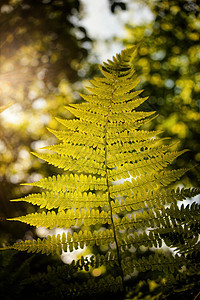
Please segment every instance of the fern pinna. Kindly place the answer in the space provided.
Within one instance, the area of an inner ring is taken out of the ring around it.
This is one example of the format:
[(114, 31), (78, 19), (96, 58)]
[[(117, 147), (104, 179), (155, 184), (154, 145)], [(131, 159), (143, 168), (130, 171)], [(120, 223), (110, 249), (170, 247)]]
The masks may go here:
[[(70, 104), (67, 108), (76, 118), (72, 120), (56, 119), (66, 127), (65, 131), (50, 130), (61, 142), (56, 145), (49, 146), (50, 154), (34, 154), (38, 157), (57, 167), (62, 168), (65, 172), (61, 175), (44, 178), (29, 185), (45, 189), (42, 193), (34, 194), (12, 201), (25, 201), (46, 209), (41, 213), (35, 213), (11, 219), (27, 223), (33, 226), (49, 228), (73, 228), (73, 234), (69, 233), (55, 236), (48, 236), (42, 239), (21, 241), (14, 244), (9, 248), (25, 251), (51, 254), (67, 252), (79, 248), (90, 247), (92, 252), (93, 247), (105, 245), (104, 250), (100, 254), (82, 258), (74, 263), (78, 268), (88, 270), (104, 265), (110, 270), (115, 267), (115, 272), (102, 279), (106, 287), (111, 291), (123, 289), (135, 271), (144, 272), (154, 269), (163, 274), (169, 285), (185, 276), (185, 271), (179, 272), (184, 265), (187, 271), (195, 272), (198, 267), (199, 239), (199, 204), (185, 207), (176, 205), (178, 201), (193, 197), (199, 193), (199, 189), (174, 189), (169, 186), (185, 173), (186, 169), (170, 170), (165, 168), (185, 151), (172, 151), (172, 145), (166, 145), (159, 136), (159, 131), (142, 131), (140, 127), (155, 117), (155, 112), (144, 112), (137, 109), (147, 98), (138, 97), (143, 90), (134, 90), (139, 82), (131, 62), (137, 47), (133, 47), (123, 51), (101, 66), (100, 69), (104, 77), (95, 77), (88, 88), (90, 93), (81, 95), (86, 102), (75, 104)], [(151, 255), (138, 258), (137, 251), (142, 245), (152, 250)], [(155, 250), (165, 244), (176, 251), (165, 256), (161, 252)]]

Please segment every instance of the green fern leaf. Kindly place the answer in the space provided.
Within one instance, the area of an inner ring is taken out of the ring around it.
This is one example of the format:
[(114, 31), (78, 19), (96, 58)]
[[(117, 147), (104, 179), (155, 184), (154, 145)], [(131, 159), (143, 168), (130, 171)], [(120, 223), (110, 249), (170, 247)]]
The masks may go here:
[[(72, 120), (56, 119), (67, 129), (60, 131), (49, 129), (60, 141), (61, 143), (44, 148), (51, 153), (33, 153), (39, 158), (66, 171), (63, 175), (48, 177), (27, 185), (35, 186), (45, 190), (41, 193), (29, 195), (12, 201), (23, 201), (31, 203), (45, 209), (42, 213), (31, 214), (11, 219), (15, 221), (20, 221), (37, 227), (42, 226), (48, 228), (71, 228), (74, 234), (67, 234), (48, 236), (42, 239), (14, 243), (10, 248), (22, 251), (35, 252), (50, 254), (60, 254), (80, 248), (89, 247), (92, 252), (93, 247), (105, 246), (105, 256), (94, 255), (91, 259), (83, 258), (75, 263), (78, 268), (88, 271), (92, 268), (104, 265), (109, 268), (117, 266), (115, 277), (109, 277), (107, 282), (102, 278), (101, 284), (112, 290), (121, 289), (125, 284), (124, 277), (131, 274), (136, 270), (140, 272), (152, 271), (156, 270), (165, 274), (168, 281), (172, 283), (179, 269), (187, 263), (186, 254), (191, 264), (199, 251), (200, 246), (199, 239), (200, 217), (198, 204), (179, 208), (177, 202), (200, 194), (200, 189), (171, 189), (171, 184), (176, 182), (188, 169), (181, 169), (175, 170), (166, 168), (179, 156), (186, 151), (173, 151), (171, 146), (163, 143), (163, 139), (159, 137), (161, 131), (145, 131), (140, 127), (156, 117), (155, 112), (144, 112), (136, 109), (148, 98), (137, 97), (143, 90), (135, 90), (139, 80), (135, 74), (132, 62), (137, 47), (132, 47), (123, 51), (101, 66), (100, 69), (104, 77), (100, 78), (95, 77), (88, 88), (89, 94), (80, 94), (86, 102), (77, 104), (71, 104), (66, 108), (77, 118)], [(160, 248), (164, 244), (175, 249), (181, 255), (173, 255), (165, 256), (158, 253), (137, 259), (135, 251), (141, 247), (154, 248)], [(89, 285), (94, 284), (94, 290), (97, 284), (92, 281)], [(86, 293), (88, 287), (87, 283), (84, 287)]]

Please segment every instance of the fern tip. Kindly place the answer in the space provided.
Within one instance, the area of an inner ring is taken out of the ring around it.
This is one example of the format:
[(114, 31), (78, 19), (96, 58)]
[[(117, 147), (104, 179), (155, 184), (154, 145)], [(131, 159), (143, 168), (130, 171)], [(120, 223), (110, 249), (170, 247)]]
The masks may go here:
[(8, 201), (13, 202), (21, 201), (18, 199), (11, 199)]
[(21, 186), (25, 186), (28, 185), (30, 186), (34, 183), (20, 183)]
[(7, 246), (5, 247), (0, 247), (0, 251), (11, 250), (13, 250), (13, 247), (11, 246)]

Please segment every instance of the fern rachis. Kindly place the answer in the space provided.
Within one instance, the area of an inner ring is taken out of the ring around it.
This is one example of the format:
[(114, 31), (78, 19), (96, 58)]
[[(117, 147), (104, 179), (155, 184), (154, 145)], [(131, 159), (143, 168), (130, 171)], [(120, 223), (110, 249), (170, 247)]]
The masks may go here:
[[(170, 276), (177, 273), (181, 266), (189, 264), (192, 260), (192, 256), (199, 252), (199, 231), (195, 229), (199, 221), (199, 206), (182, 208), (177, 207), (177, 201), (199, 194), (199, 189), (180, 189), (174, 190), (169, 186), (185, 173), (186, 169), (171, 170), (165, 168), (185, 151), (172, 151), (169, 145), (162, 144), (162, 139), (158, 137), (159, 131), (152, 132), (141, 130), (141, 126), (155, 117), (155, 112), (143, 112), (136, 110), (147, 98), (138, 97), (142, 91), (135, 91), (138, 81), (131, 62), (135, 49), (134, 47), (124, 51), (100, 67), (104, 77), (91, 80), (92, 87), (88, 88), (91, 94), (81, 96), (87, 103), (73, 104), (66, 108), (78, 119), (70, 120), (56, 119), (66, 127), (66, 131), (50, 131), (60, 140), (60, 144), (46, 147), (55, 154), (34, 154), (38, 157), (66, 171), (63, 175), (54, 176), (42, 179), (29, 185), (36, 186), (44, 189), (43, 193), (31, 194), (24, 198), (17, 199), (13, 201), (26, 201), (47, 210), (41, 213), (36, 213), (12, 219), (27, 223), (33, 226), (51, 228), (57, 227), (73, 229), (73, 234), (65, 234), (29, 241), (18, 242), (9, 247), (21, 251), (49, 253), (61, 253), (80, 248), (98, 246), (107, 245), (106, 254), (99, 256), (94, 256), (90, 259), (84, 258), (77, 262), (78, 267), (87, 269), (102, 265), (109, 266), (118, 266), (119, 272), (114, 273), (116, 278), (108, 277), (108, 289), (118, 290), (127, 284), (123, 281), (126, 275), (131, 275), (135, 269), (141, 272), (151, 269), (162, 271)], [(137, 260), (136, 253), (131, 251), (133, 247), (137, 249), (142, 246), (160, 248), (164, 243), (173, 247), (180, 253), (186, 253), (191, 256), (176, 256), (171, 254), (166, 257), (156, 252), (147, 258)], [(120, 178), (126, 179), (121, 184), (117, 183)], [(176, 239), (172, 239), (173, 234), (177, 235)], [(169, 204), (169, 208), (164, 207)]]

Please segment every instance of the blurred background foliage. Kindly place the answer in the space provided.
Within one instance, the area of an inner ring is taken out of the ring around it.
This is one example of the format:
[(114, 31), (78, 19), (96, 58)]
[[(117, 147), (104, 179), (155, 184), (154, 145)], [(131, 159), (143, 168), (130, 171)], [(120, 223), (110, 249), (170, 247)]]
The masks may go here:
[[(97, 69), (98, 57), (93, 53), (99, 43), (97, 39), (91, 37), (80, 21), (84, 20), (85, 14), (84, 0), (0, 0), (0, 162), (0, 245), (11, 243), (21, 238), (32, 239), (36, 234), (35, 230), (24, 224), (5, 221), (6, 218), (34, 212), (35, 208), (28, 204), (8, 202), (10, 199), (17, 198), (36, 191), (20, 184), (24, 182), (32, 182), (46, 176), (59, 173), (59, 169), (47, 164), (31, 155), (30, 151), (42, 151), (40, 148), (56, 142), (55, 138), (48, 132), (47, 127), (57, 129), (58, 124), (53, 117), (70, 118), (74, 117), (62, 108), (69, 103), (81, 100), (78, 94), (82, 89), (82, 85), (89, 84), (87, 79), (99, 74)], [(199, 136), (200, 132), (200, 8), (197, 0), (139, 0), (131, 1), (107, 0), (111, 14), (115, 16), (122, 11), (128, 13), (132, 2), (147, 8), (151, 11), (153, 17), (150, 23), (144, 21), (138, 25), (131, 18), (124, 25), (125, 38), (115, 37), (106, 42), (110, 44), (118, 41), (122, 49), (126, 46), (141, 42), (138, 54), (135, 61), (135, 67), (141, 79), (140, 88), (144, 89), (143, 96), (150, 96), (142, 110), (156, 110), (160, 115), (148, 125), (148, 129), (163, 129), (163, 135), (172, 138), (172, 142), (180, 142), (177, 146), (180, 150), (186, 148), (192, 150), (186, 153), (174, 163), (174, 167), (178, 167), (199, 164), (200, 158)], [(34, 276), (35, 286), (39, 287), (43, 277), (44, 286), (49, 283), (49, 290), (56, 288), (53, 281), (48, 280), (52, 275), (53, 270), (46, 270), (46, 264), (57, 261), (60, 268), (60, 263), (55, 256), (51, 259), (41, 258), (38, 254), (36, 259), (29, 255), (23, 256), (14, 252), (10, 255), (6, 253), (0, 255), (0, 263), (5, 266), (0, 271), (0, 279), (8, 276), (10, 280), (2, 281), (0, 289), (7, 287), (8, 291), (13, 286), (19, 286), (19, 281), (26, 280), (19, 293), (26, 292), (30, 289), (30, 282), (26, 281), (27, 277)], [(129, 296), (135, 299), (158, 299), (162, 282), (154, 281), (156, 274), (149, 274), (149, 281), (145, 281), (140, 277), (135, 280), (136, 291)], [(198, 167), (191, 170), (184, 179), (184, 184), (198, 186), (199, 176)], [(23, 267), (19, 270), (12, 267), (17, 263)], [(65, 285), (65, 279), (61, 278), (59, 282)], [(194, 297), (198, 293), (193, 289), (192, 293)], [(12, 106), (3, 111), (10, 102)], [(42, 267), (42, 275), (38, 273), (41, 269), (37, 263)], [(29, 264), (29, 257), (32, 265), (31, 269)]]
[[(54, 128), (57, 126), (53, 118), (56, 114), (62, 116), (63, 112), (62, 106), (73, 100), (71, 85), (79, 79), (78, 71), (81, 65), (87, 57), (88, 49), (83, 45), (91, 42), (84, 28), (74, 24), (73, 18), (80, 18), (80, 1), (58, 1), (2, 0), (0, 6), (0, 104), (4, 105), (9, 101), (13, 101), (13, 105), (4, 117), (5, 112), (1, 113), (0, 126), (1, 139), (0, 144), (0, 209), (3, 229), (1, 238), (3, 243), (12, 238), (19, 238), (19, 230), (26, 232), (26, 228), (15, 231), (15, 225), (5, 223), (5, 217), (24, 212), (24, 205), (13, 206), (8, 200), (29, 192), (27, 188), (18, 187), (20, 183), (39, 179), (43, 175), (47, 175), (52, 172), (52, 168), (47, 166), (37, 159), (31, 156), (30, 151), (43, 147), (48, 143), (52, 143), (53, 139), (46, 129), (47, 125)], [(55, 173), (60, 172), (55, 169)]]
[[(200, 161), (200, 143), (199, 139), (200, 135), (200, 6), (198, 1), (180, 0), (182, 1), (170, 0), (145, 1), (147, 6), (150, 8), (154, 15), (154, 21), (147, 25), (134, 26), (131, 22), (126, 25), (127, 37), (124, 41), (124, 45), (130, 45), (141, 42), (138, 55), (135, 61), (135, 66), (141, 79), (140, 85), (144, 90), (143, 96), (149, 96), (149, 100), (145, 103), (146, 109), (156, 110), (160, 115), (149, 125), (149, 129), (159, 129), (163, 130), (163, 136), (167, 136), (172, 138), (172, 142), (180, 142), (177, 146), (180, 149), (187, 149), (191, 150), (176, 160), (175, 167), (182, 167), (186, 165), (185, 162), (189, 165), (197, 166)], [(198, 187), (199, 179), (199, 167), (188, 172), (185, 180), (185, 184), (192, 184)]]

